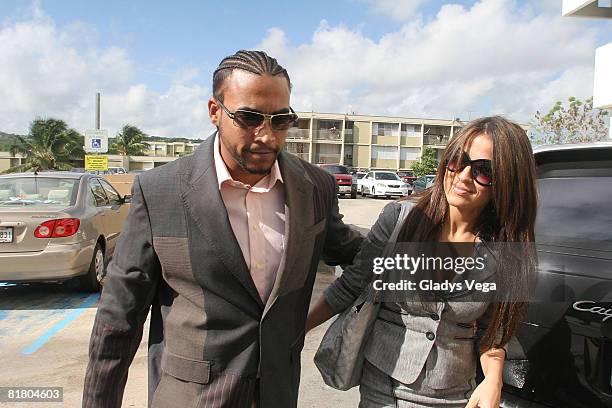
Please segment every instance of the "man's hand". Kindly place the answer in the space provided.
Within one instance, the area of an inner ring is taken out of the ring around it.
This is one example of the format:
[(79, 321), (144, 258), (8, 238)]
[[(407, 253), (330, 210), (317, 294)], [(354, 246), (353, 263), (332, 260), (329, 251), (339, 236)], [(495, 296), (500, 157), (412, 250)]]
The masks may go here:
[(322, 295), (315, 303), (311, 308), (308, 313), (305, 330), (306, 334), (307, 333), (314, 328), (328, 320), (335, 315), (330, 306)]

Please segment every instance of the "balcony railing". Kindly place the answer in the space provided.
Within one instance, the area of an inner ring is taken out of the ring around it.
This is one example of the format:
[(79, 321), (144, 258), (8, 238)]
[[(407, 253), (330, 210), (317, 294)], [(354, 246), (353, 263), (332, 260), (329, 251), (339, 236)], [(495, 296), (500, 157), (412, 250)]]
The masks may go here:
[(321, 130), (317, 130), (313, 132), (314, 138), (316, 140), (329, 140), (338, 141), (342, 140), (341, 134), (340, 130), (331, 130), (323, 129)]
[(298, 140), (309, 139), (310, 135), (310, 130), (306, 129), (290, 128), (288, 132), (287, 139), (288, 140)]
[(314, 160), (315, 164), (316, 163), (335, 164), (340, 163), (340, 157), (339, 155), (331, 154), (318, 154), (320, 155), (315, 155)]
[(424, 137), (423, 141), (424, 145), (447, 145), (450, 139), (450, 137), (449, 136), (441, 135), (424, 135)]

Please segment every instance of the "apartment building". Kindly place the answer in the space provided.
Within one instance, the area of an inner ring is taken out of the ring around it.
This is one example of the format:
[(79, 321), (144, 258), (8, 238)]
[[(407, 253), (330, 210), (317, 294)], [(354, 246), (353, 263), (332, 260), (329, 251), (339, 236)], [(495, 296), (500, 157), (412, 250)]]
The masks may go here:
[[(143, 141), (148, 147), (145, 151), (145, 156), (130, 156), (127, 164), (122, 156), (113, 155), (109, 155), (109, 166), (113, 165), (112, 163), (130, 170), (148, 170), (174, 160), (179, 157), (191, 154), (197, 147), (200, 143), (171, 142), (151, 141)], [(120, 166), (119, 162), (124, 163)]]
[(299, 119), (296, 127), (290, 129), (285, 146), (286, 150), (312, 163), (338, 163), (355, 168), (388, 170), (411, 169), (414, 162), (419, 159), (424, 148), (430, 147), (434, 149), (439, 160), (449, 140), (464, 124), (457, 120), (448, 120), (396, 117), (336, 114), (311, 112), (297, 112)]
[[(311, 163), (338, 163), (358, 169), (375, 169), (388, 170), (411, 169), (414, 162), (419, 159), (424, 148), (430, 147), (434, 149), (439, 160), (450, 138), (462, 127), (463, 123), (457, 120), (448, 120), (396, 117), (356, 115), (310, 112), (297, 112), (299, 119), (296, 125), (289, 130), (285, 146), (285, 150)], [(145, 141), (148, 147), (144, 156), (107, 155), (109, 167), (122, 167), (129, 171), (134, 170), (146, 170), (158, 167), (179, 157), (190, 154), (197, 148), (198, 143)], [(22, 162), (25, 158), (11, 156), (6, 152), (0, 152), (0, 172)]]
[(9, 152), (5, 151), (0, 151), (0, 173), (11, 168), (25, 163), (25, 158), (22, 154), (18, 153), (14, 154), (14, 155)]

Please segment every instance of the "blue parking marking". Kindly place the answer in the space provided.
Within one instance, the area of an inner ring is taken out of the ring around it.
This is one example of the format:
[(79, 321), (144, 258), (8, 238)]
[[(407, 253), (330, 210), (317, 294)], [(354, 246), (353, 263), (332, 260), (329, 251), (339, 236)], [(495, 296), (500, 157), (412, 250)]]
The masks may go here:
[(0, 310), (0, 320), (1, 320), (5, 319), (8, 314), (8, 312), (3, 310)]
[(98, 292), (87, 297), (78, 307), (74, 309), (60, 321), (52, 326), (49, 330), (35, 340), (32, 344), (25, 348), (22, 352), (23, 355), (29, 355), (35, 352), (39, 349), (56, 334), (77, 318), (92, 305), (96, 303), (99, 299), (100, 295)]

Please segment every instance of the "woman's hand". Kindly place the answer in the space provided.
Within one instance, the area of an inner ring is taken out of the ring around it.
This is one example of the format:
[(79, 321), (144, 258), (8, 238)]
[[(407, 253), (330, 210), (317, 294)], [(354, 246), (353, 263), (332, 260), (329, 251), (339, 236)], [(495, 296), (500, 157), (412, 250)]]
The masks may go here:
[(472, 394), (465, 408), (499, 408), (500, 405), (501, 393), (503, 382), (500, 378), (486, 377), (476, 388)]
[(485, 378), (476, 388), (472, 394), (465, 408), (499, 408), (503, 383), (503, 369), (506, 353), (503, 348), (492, 348), (483, 353), (480, 358), (481, 365)]

